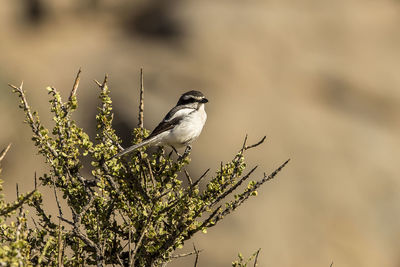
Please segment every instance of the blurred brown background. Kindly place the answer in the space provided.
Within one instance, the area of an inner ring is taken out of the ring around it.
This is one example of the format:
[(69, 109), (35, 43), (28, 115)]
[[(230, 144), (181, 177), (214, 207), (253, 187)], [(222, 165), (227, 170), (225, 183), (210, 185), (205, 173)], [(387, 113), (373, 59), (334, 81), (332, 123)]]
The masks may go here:
[[(246, 256), (260, 248), (259, 266), (329, 266), (333, 260), (333, 266), (400, 266), (400, 187), (398, 158), (400, 145), (399, 135), (400, 91), (400, 2), (396, 0), (339, 0), (335, 1), (311, 0), (190, 1), (64, 0), (10, 0), (2, 3), (0, 10), (0, 145), (14, 144), (3, 166), (4, 187), (9, 201), (15, 198), (15, 182), (19, 183), (22, 191), (31, 190), (33, 172), (44, 173), (43, 159), (36, 155), (28, 127), (22, 123), (23, 113), (18, 109), (16, 96), (11, 93), (6, 83), (18, 84), (23, 80), (32, 106), (39, 111), (44, 122), (50, 126), (46, 86), (54, 86), (67, 96), (79, 66), (83, 70), (79, 92), (80, 107), (74, 117), (92, 134), (98, 91), (92, 79), (102, 80), (104, 73), (109, 73), (118, 132), (129, 144), (129, 131), (136, 125), (139, 69), (143, 65), (145, 74), (145, 127), (152, 129), (183, 92), (192, 89), (202, 90), (210, 101), (207, 107), (209, 118), (200, 139), (193, 145), (192, 170), (194, 177), (209, 167), (215, 172), (221, 160), (228, 162), (239, 148), (246, 132), (252, 142), (267, 134), (267, 143), (247, 155), (249, 166), (260, 165), (257, 177), (272, 170), (289, 157), (293, 159), (277, 178), (259, 190), (259, 196), (250, 200), (233, 215), (207, 233), (197, 235), (195, 242), (197, 248), (203, 249), (198, 266), (229, 266), (239, 250)], [(171, 266), (192, 266), (193, 258), (176, 260)], [(50, 193), (47, 197), (50, 209), (55, 207)], [(190, 241), (182, 252), (192, 250)]]

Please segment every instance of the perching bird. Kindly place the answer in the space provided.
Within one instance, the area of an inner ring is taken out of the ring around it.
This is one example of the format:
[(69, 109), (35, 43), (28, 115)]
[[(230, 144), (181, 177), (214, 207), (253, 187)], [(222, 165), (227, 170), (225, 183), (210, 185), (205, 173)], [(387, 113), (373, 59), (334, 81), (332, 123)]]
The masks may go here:
[(206, 121), (207, 117), (205, 110), (205, 105), (208, 101), (201, 92), (192, 90), (183, 94), (174, 108), (171, 109), (164, 118), (146, 139), (144, 139), (141, 143), (133, 145), (113, 156), (113, 158), (121, 156), (147, 145), (168, 145), (174, 147), (180, 147), (190, 145), (199, 136)]

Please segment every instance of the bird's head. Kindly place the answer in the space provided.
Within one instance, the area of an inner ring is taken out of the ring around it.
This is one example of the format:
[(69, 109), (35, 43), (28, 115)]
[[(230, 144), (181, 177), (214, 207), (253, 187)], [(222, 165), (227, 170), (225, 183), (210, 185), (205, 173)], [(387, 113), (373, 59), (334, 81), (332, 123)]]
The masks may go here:
[(209, 99), (205, 98), (204, 94), (199, 91), (192, 90), (185, 93), (181, 96), (177, 104), (177, 106), (180, 105), (195, 106), (193, 107), (197, 108), (204, 104), (208, 102), (208, 100)]

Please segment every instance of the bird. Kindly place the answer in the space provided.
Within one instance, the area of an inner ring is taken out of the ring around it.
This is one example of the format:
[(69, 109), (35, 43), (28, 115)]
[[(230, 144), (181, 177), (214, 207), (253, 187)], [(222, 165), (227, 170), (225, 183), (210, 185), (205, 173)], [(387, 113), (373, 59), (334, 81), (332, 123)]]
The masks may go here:
[(200, 91), (192, 90), (181, 95), (175, 107), (170, 110), (163, 119), (147, 138), (144, 139), (141, 143), (135, 144), (123, 150), (112, 157), (113, 158), (119, 157), (126, 154), (134, 151), (144, 146), (157, 146), (170, 145), (175, 151), (175, 147), (191, 146), (189, 145), (199, 137), (207, 118), (207, 115), (205, 109), (205, 103), (209, 102), (207, 98)]

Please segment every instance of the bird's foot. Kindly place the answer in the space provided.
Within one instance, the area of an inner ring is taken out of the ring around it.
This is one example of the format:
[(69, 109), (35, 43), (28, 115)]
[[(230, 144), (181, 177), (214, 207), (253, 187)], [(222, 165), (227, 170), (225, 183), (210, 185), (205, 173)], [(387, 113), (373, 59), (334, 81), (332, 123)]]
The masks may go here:
[(184, 153), (185, 154), (189, 154), (191, 152), (192, 148), (192, 147), (193, 146), (189, 145), (187, 146), (186, 147)]
[(177, 153), (178, 157), (178, 161), (180, 161), (185, 158), (189, 155), (192, 149), (193, 148), (189, 145), (187, 146), (186, 147), (184, 153), (181, 155)]

